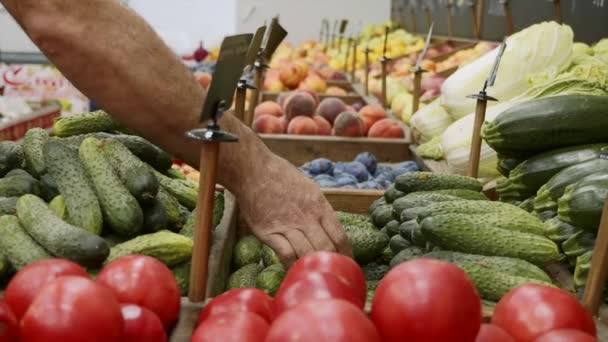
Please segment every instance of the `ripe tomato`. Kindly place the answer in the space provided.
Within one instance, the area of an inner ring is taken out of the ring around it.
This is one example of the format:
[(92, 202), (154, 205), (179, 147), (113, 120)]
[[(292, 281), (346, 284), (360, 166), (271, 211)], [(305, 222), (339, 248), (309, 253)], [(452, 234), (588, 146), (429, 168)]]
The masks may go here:
[(481, 301), (474, 286), (464, 272), (454, 265), (436, 260), (418, 259), (401, 264), (390, 271), (380, 282), (376, 290), (372, 307), (371, 317), (384, 341), (432, 342), (439, 341), (474, 341), (480, 328), (482, 318), (481, 311)]
[(124, 341), (135, 342), (167, 342), (167, 337), (162, 323), (156, 314), (145, 308), (134, 304), (121, 304), (121, 311), (124, 322), (124, 332), (123, 337)]
[(45, 285), (55, 280), (57, 277), (70, 275), (74, 276), (89, 277), (85, 269), (73, 262), (62, 259), (49, 259), (32, 263), (24, 268), (15, 275), (9, 283), (4, 294), (4, 299), (19, 321), (23, 315), (24, 315), (34, 298)]
[(311, 341), (316, 342), (381, 342), (380, 337), (374, 325), (359, 308), (341, 299), (325, 299), (303, 303), (289, 310), (280, 316), (273, 322), (265, 342)]
[(29, 342), (83, 342), (101, 342), (120, 341), (123, 333), (123, 321), (119, 304), (110, 291), (87, 278), (74, 276), (63, 276), (45, 286), (36, 297), (25, 314), (21, 322), (21, 340)]
[(261, 342), (265, 340), (269, 327), (268, 323), (254, 312), (228, 312), (217, 314), (204, 321), (195, 331), (190, 342), (215, 342), (219, 341), (226, 342)]
[(554, 330), (538, 338), (533, 342), (597, 342), (597, 339), (581, 331), (577, 330), (572, 330), (564, 329), (562, 330)]
[(365, 301), (367, 292), (365, 276), (360, 266), (352, 259), (343, 255), (336, 253), (320, 251), (308, 254), (299, 259), (290, 267), (286, 276), (282, 283), (281, 287), (287, 286), (305, 275), (312, 271), (330, 273), (343, 278), (354, 290), (354, 292), (359, 299)]
[(160, 318), (165, 328), (169, 328), (178, 318), (180, 306), (180, 292), (176, 281), (171, 271), (159, 261), (150, 257), (138, 255), (131, 255), (115, 260), (102, 269), (97, 278), (98, 283), (110, 289), (114, 294), (120, 303), (126, 303), (137, 304), (150, 310)]
[(257, 314), (269, 323), (272, 321), (272, 307), (273, 299), (261, 290), (254, 288), (240, 288), (228, 291), (215, 298), (205, 306), (200, 315), (197, 325), (199, 325), (208, 318), (220, 313), (231, 312), (251, 312)]
[(534, 284), (526, 284), (513, 289), (504, 296), (496, 306), (492, 319), (492, 323), (501, 327), (518, 341), (526, 342), (531, 341), (551, 330), (564, 329), (580, 330), (596, 337), (596, 328), (592, 317), (572, 295), (560, 289)]
[(481, 327), (479, 332), (476, 338), (475, 342), (515, 342), (515, 339), (513, 338), (501, 328), (495, 325), (483, 323)]
[(296, 281), (286, 286), (280, 288), (275, 297), (273, 308), (274, 317), (278, 316), (285, 311), (307, 301), (326, 299), (343, 299), (353, 304), (362, 310), (366, 302), (360, 300), (354, 293), (353, 289), (344, 281), (340, 278), (330, 273), (311, 272), (303, 275)]
[(19, 331), (19, 325), (17, 320), (15, 316), (8, 305), (4, 301), (0, 301), (0, 342), (14, 342), (18, 341)]

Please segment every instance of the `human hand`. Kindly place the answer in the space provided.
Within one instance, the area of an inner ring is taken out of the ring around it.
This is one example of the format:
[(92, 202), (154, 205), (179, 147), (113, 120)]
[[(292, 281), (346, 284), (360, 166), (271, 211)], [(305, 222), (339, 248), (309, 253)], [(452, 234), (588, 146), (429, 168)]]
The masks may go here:
[(267, 161), (257, 165), (264, 165), (253, 170), (254, 176), (246, 182), (247, 188), (242, 190), (238, 199), (242, 217), (257, 237), (275, 251), (283, 263), (290, 265), (296, 259), (310, 252), (320, 250), (337, 252), (351, 256), (352, 252), (347, 238), (332, 208), (325, 198), (317, 185), (303, 175), (293, 166), (283, 159), (272, 154)]

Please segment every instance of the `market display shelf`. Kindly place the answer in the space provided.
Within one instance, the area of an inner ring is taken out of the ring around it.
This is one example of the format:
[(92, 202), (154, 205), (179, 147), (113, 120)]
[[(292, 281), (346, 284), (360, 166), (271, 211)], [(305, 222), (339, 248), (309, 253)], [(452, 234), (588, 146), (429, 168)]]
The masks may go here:
[(18, 119), (18, 120), (0, 123), (0, 141), (10, 140), (15, 141), (20, 139), (25, 136), (26, 133), (29, 129), (37, 127), (44, 128), (48, 128), (52, 127), (54, 121), (61, 116), (61, 108), (59, 104), (54, 102), (42, 106), (38, 109), (33, 110), (31, 113), (25, 114)]
[[(358, 94), (352, 92), (344, 96), (340, 96), (324, 94), (318, 94), (319, 102), (327, 98), (337, 98), (341, 100), (348, 105), (352, 105), (358, 103), (365, 105), (367, 103), (363, 97)], [(281, 92), (261, 92), (261, 98), (260, 103), (264, 101), (270, 101), (277, 102), (278, 97), (281, 95)]]

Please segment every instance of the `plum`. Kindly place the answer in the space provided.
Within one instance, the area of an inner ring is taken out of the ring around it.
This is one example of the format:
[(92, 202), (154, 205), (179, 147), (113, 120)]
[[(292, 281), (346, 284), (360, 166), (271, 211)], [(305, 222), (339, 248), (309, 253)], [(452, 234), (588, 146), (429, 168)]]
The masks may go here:
[(392, 172), (393, 168), (389, 166), (383, 165), (378, 165), (378, 166), (375, 173), (374, 172), (374, 177), (377, 178), (381, 177), (391, 182), (393, 182), (395, 179)]
[(318, 183), (322, 181), (330, 181), (335, 182), (335, 178), (333, 176), (326, 174), (322, 174), (314, 176), (313, 180)]
[(342, 162), (338, 162), (334, 167), (334, 176), (339, 178), (341, 174), (349, 174), (355, 177), (359, 183), (360, 182), (367, 181), (369, 177), (369, 173), (367, 169), (364, 164), (354, 161), (356, 162), (347, 162), (349, 163)]
[(375, 181), (382, 189), (386, 189), (389, 188), (392, 183), (392, 182), (385, 179), (375, 179)]
[(379, 184), (373, 181), (368, 181), (358, 184), (358, 188), (361, 189), (374, 189), (383, 190), (384, 188)]
[(417, 164), (413, 161), (409, 161), (401, 163), (400, 163), (394, 166), (392, 172), (393, 177), (395, 178), (403, 174), (420, 171), (419, 170), (419, 168)]
[(359, 188), (355, 185), (345, 185), (340, 187), (343, 189), (357, 189)]
[(321, 158), (310, 161), (309, 163), (305, 164), (308, 168), (309, 172), (314, 175), (325, 174), (330, 174), (333, 172), (334, 164), (331, 160), (324, 158)]
[(356, 178), (353, 176), (349, 174), (341, 174), (340, 177), (336, 178), (336, 180), (338, 187), (343, 187), (347, 185), (351, 185), (356, 186), (358, 182)]
[(367, 169), (370, 174), (374, 174), (376, 172), (377, 166), (377, 159), (375, 155), (369, 152), (362, 152), (355, 157), (354, 161), (360, 162), (361, 163), (366, 166)]
[(331, 180), (322, 180), (317, 182), (317, 184), (322, 188), (336, 188), (338, 187), (336, 182)]

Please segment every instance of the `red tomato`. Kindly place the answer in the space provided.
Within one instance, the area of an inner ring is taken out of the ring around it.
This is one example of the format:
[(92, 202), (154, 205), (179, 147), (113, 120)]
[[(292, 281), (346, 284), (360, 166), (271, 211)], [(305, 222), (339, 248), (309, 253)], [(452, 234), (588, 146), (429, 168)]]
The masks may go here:
[(592, 317), (572, 295), (560, 289), (534, 284), (526, 284), (513, 289), (502, 298), (497, 305), (493, 314), (492, 323), (501, 327), (518, 341), (526, 342), (531, 341), (551, 330), (564, 329), (580, 330), (594, 336), (596, 335), (596, 328)]
[(67, 260), (59, 259), (49, 259), (32, 263), (19, 271), (11, 280), (8, 285), (4, 294), (4, 299), (10, 307), (18, 320), (24, 315), (34, 298), (45, 285), (55, 280), (57, 277), (70, 275), (75, 276), (89, 277), (85, 269), (77, 264)]
[(265, 340), (269, 327), (268, 323), (254, 312), (226, 312), (215, 315), (204, 321), (195, 331), (190, 342), (215, 342), (219, 341), (226, 342), (261, 342)]
[(19, 325), (17, 320), (15, 316), (8, 305), (4, 301), (0, 301), (0, 342), (14, 342), (18, 341), (19, 331)]
[(300, 341), (323, 342), (380, 342), (381, 340), (376, 329), (372, 323), (360, 309), (349, 302), (339, 299), (328, 299), (307, 302), (297, 306), (285, 312), (273, 322), (265, 342), (281, 342)]
[(365, 301), (367, 292), (365, 276), (359, 265), (352, 259), (343, 255), (336, 253), (320, 251), (308, 254), (299, 259), (290, 267), (286, 276), (281, 286), (286, 286), (312, 271), (323, 272), (330, 273), (343, 278), (354, 290), (358, 298)]
[(390, 271), (380, 282), (376, 290), (372, 307), (371, 317), (384, 341), (432, 342), (439, 341), (474, 341), (480, 328), (482, 318), (481, 311), (481, 301), (474, 286), (464, 272), (454, 265), (436, 260), (418, 259), (401, 264)]
[(513, 338), (506, 332), (501, 328), (495, 325), (483, 323), (481, 327), (479, 332), (476, 338), (475, 342), (515, 342), (515, 339)]
[(228, 291), (215, 298), (205, 306), (199, 318), (198, 325), (207, 319), (217, 314), (229, 312), (251, 312), (257, 314), (268, 322), (272, 322), (272, 305), (273, 301), (271, 297), (261, 290), (254, 288), (240, 288)]
[(562, 330), (554, 330), (538, 338), (533, 342), (597, 342), (597, 339), (585, 333), (578, 330), (572, 330), (564, 329)]
[(110, 289), (121, 303), (130, 303), (139, 305), (150, 310), (160, 318), (165, 328), (169, 328), (178, 318), (180, 306), (180, 292), (176, 281), (171, 271), (159, 261), (151, 257), (136, 255), (131, 255), (115, 260), (102, 269), (97, 278), (98, 283)]
[(121, 311), (124, 322), (124, 329), (123, 340), (131, 342), (167, 342), (167, 337), (163, 325), (159, 318), (151, 311), (143, 307), (133, 304), (121, 304)]
[(120, 341), (123, 333), (123, 321), (119, 304), (110, 291), (87, 278), (74, 276), (63, 276), (45, 286), (36, 297), (21, 321), (21, 340), (25, 342), (101, 342)]
[(283, 312), (300, 304), (310, 300), (337, 299), (343, 299), (362, 309), (366, 303), (360, 300), (354, 293), (353, 289), (342, 279), (330, 273), (312, 272), (303, 275), (296, 281), (286, 286), (281, 287), (275, 296), (273, 310), (274, 318)]

